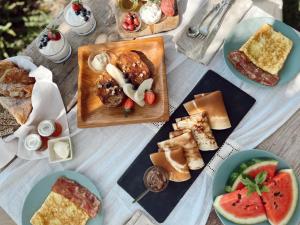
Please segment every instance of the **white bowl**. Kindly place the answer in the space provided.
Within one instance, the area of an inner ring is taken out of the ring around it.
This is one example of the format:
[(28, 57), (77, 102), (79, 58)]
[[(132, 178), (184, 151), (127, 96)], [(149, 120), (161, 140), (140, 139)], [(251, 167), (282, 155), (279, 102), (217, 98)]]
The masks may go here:
[[(49, 162), (52, 163), (62, 162), (67, 161), (72, 159), (73, 157), (72, 145), (70, 137), (63, 137), (59, 138), (51, 139), (48, 141), (49, 159)], [(55, 152), (53, 148), (55, 143), (60, 142), (58, 141), (63, 142), (67, 142), (69, 144), (70, 148), (70, 150), (69, 157), (65, 159), (59, 157)]]

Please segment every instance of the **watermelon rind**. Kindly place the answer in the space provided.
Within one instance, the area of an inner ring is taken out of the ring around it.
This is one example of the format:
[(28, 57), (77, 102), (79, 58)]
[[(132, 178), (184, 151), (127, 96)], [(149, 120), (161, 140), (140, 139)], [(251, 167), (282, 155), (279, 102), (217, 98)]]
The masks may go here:
[(247, 218), (245, 219), (234, 216), (234, 215), (227, 212), (222, 208), (220, 202), (223, 195), (221, 195), (216, 198), (214, 202), (214, 206), (218, 213), (219, 213), (228, 220), (233, 222), (237, 224), (244, 224), (242, 225), (255, 224), (260, 223), (266, 221), (267, 219), (266, 215), (257, 216), (252, 218)]
[(252, 171), (264, 166), (272, 165), (276, 166), (278, 165), (278, 161), (273, 159), (252, 159), (239, 165), (239, 167), (232, 172), (230, 176), (226, 187), (225, 188), (226, 192), (231, 192), (236, 190), (238, 185), (241, 181), (242, 177), (243, 174), (247, 175), (248, 174)]
[[(280, 170), (279, 173), (288, 173), (291, 177), (292, 182), (292, 186), (293, 196), (294, 196), (290, 210), (286, 216), (281, 222), (280, 224), (276, 224), (277, 225), (287, 225), (290, 220), (292, 217), (295, 211), (297, 205), (298, 199), (298, 185), (296, 177), (292, 169), (282, 169), (284, 170)], [(272, 223), (269, 219), (269, 221), (272, 225), (276, 225), (273, 223)]]

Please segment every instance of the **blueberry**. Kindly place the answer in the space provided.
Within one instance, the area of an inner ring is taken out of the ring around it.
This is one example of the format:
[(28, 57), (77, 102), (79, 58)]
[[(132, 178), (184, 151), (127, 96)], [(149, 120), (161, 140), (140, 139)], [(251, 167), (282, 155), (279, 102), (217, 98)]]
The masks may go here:
[(91, 15), (91, 11), (87, 11), (87, 15)]
[(87, 9), (86, 8), (82, 8), (82, 10), (85, 14), (87, 11)]
[(84, 21), (88, 21), (89, 19), (89, 17), (85, 16), (84, 17)]
[(43, 34), (42, 37), (45, 38), (49, 36), (47, 34)]
[(39, 49), (42, 49), (43, 48), (43, 44), (41, 42), (39, 45)]
[(80, 14), (80, 11), (75, 11), (75, 14), (78, 15)]
[(135, 84), (133, 87), (133, 90), (137, 90), (138, 88), (137, 84), (136, 86)]
[(42, 43), (43, 47), (47, 46), (47, 42), (44, 42)]

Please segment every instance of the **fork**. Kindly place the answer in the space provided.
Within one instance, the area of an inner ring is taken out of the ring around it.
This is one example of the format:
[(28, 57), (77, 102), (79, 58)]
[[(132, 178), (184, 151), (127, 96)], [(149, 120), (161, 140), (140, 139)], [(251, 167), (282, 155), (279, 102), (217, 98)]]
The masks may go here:
[(206, 25), (200, 26), (199, 30), (199, 34), (196, 36), (201, 40), (202, 40), (206, 38), (208, 36), (209, 32), (211, 26), (215, 20), (223, 10), (224, 6), (229, 3), (227, 2), (229, 1), (223, 0), (221, 3), (220, 8), (219, 6), (218, 10), (215, 15)]

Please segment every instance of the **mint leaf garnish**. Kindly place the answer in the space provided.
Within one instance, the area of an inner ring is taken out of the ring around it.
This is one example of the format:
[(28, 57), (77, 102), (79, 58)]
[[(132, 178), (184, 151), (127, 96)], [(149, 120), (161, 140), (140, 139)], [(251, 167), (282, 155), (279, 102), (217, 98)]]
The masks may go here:
[(264, 192), (269, 192), (269, 188), (263, 184), (265, 181), (267, 177), (267, 172), (265, 171), (262, 172), (256, 175), (255, 179), (253, 179), (245, 175), (242, 175), (241, 182), (245, 185), (248, 190), (247, 194), (248, 196), (255, 192), (257, 192), (261, 197), (263, 191)]

